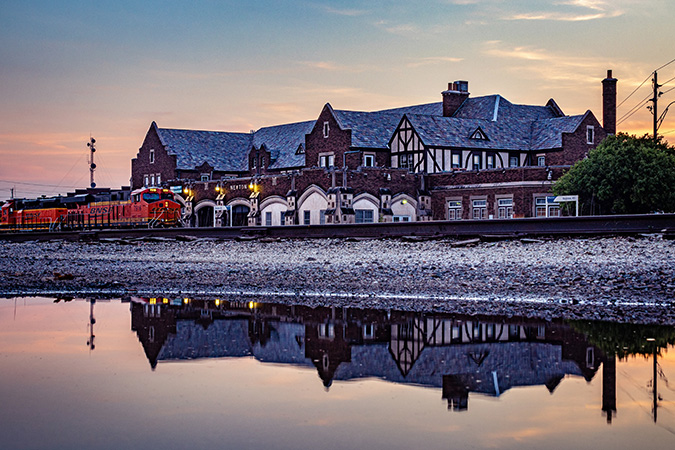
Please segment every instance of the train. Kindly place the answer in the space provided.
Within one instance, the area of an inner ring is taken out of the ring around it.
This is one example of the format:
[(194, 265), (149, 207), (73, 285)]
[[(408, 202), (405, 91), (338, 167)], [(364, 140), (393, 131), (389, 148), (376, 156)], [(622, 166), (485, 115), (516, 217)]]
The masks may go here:
[(82, 230), (99, 228), (164, 227), (172, 227), (181, 226), (181, 205), (175, 201), (173, 192), (159, 187), (147, 187), (132, 191), (128, 189), (93, 189), (64, 196), (44, 197), (33, 199), (11, 199), (2, 204), (0, 219), (0, 231), (33, 231)]

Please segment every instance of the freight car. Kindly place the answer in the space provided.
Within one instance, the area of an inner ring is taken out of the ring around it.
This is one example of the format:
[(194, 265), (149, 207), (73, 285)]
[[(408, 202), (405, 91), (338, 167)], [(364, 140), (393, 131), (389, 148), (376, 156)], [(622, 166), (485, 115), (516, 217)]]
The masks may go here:
[(72, 195), (28, 200), (24, 199), (11, 199), (1, 206), (0, 228), (7, 230), (76, 230), (98, 228), (135, 227), (172, 227), (181, 225), (181, 207), (174, 199), (173, 193), (169, 189), (155, 188), (144, 188), (131, 192), (127, 190), (94, 190)]

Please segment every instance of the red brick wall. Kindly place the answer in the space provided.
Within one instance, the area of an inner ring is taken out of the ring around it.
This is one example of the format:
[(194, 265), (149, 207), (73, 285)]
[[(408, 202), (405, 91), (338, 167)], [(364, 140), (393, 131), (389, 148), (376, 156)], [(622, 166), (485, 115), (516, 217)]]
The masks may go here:
[[(319, 157), (319, 153), (333, 152), (335, 156), (335, 167), (342, 167), (343, 153), (349, 150), (351, 143), (351, 130), (341, 130), (337, 122), (333, 116), (329, 107), (327, 105), (322, 111), (312, 131), (306, 136), (305, 155), (306, 167), (318, 167)], [(329, 126), (329, 136), (324, 139), (324, 122), (328, 122)], [(352, 164), (351, 158), (347, 164)], [(350, 167), (357, 167), (355, 165)]]
[[(176, 166), (176, 157), (168, 154), (160, 141), (154, 126), (151, 126), (146, 135), (142, 145), (137, 153), (136, 158), (132, 159), (132, 165), (131, 186), (133, 190), (144, 186), (144, 174), (161, 174), (161, 178), (163, 182), (174, 179), (176, 176), (175, 172)], [(154, 163), (150, 164), (150, 150), (154, 148)]]

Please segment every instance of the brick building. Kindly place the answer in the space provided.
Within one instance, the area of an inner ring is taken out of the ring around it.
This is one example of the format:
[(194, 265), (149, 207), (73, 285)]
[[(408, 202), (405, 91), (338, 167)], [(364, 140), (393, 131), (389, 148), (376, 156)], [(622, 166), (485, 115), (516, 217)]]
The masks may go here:
[(552, 183), (569, 167), (584, 156), (616, 128), (616, 80), (609, 71), (603, 83), (603, 126), (591, 111), (575, 116), (566, 116), (552, 98), (543, 106), (513, 104), (500, 95), (470, 97), (466, 80), (450, 83), (440, 102), (371, 112), (337, 110), (326, 103), (316, 120), (267, 127), (248, 133), (216, 132), (160, 128), (153, 122), (136, 157), (132, 161), (132, 188), (153, 185), (172, 186), (184, 208), (183, 217), (186, 225), (200, 226), (278, 225), (396, 221), (485, 219), (559, 215), (559, 206), (550, 201)]

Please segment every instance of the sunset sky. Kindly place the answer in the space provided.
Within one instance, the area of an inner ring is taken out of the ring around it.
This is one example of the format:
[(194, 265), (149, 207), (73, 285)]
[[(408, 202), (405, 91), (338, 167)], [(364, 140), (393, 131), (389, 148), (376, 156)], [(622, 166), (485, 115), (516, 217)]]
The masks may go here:
[[(544, 105), (552, 96), (566, 114), (580, 114), (589, 109), (602, 121), (601, 82), (610, 68), (618, 80), (619, 119), (635, 110), (634, 114), (619, 123), (618, 130), (636, 134), (651, 133), (652, 119), (645, 100), (651, 96), (651, 73), (657, 69), (662, 93), (658, 113), (675, 100), (674, 0), (571, 0), (549, 1), (532, 0), (324, 1), (319, 0), (235, 1), (117, 1), (113, 2), (0, 0), (0, 199), (9, 198), (11, 187), (17, 197), (58, 194), (89, 185), (87, 141), (91, 135), (97, 139), (96, 184), (111, 188), (129, 184), (130, 160), (135, 156), (153, 119), (161, 127), (245, 132), (265, 126), (315, 119), (327, 101), (336, 109), (371, 110), (439, 101), (448, 81), (468, 80), (471, 96), (500, 94), (513, 103)], [(675, 104), (659, 131), (675, 144)]]

